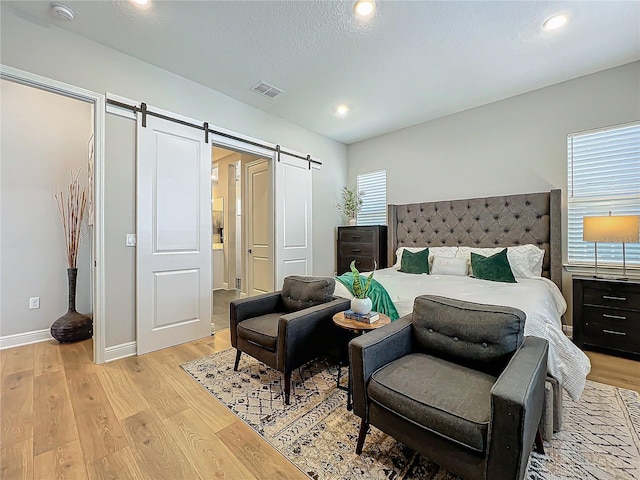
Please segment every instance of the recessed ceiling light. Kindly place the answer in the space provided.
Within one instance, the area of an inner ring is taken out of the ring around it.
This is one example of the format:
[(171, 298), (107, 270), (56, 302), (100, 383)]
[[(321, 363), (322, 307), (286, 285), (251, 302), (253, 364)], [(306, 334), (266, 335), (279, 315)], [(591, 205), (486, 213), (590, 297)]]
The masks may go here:
[(149, 1), (150, 0), (129, 0), (133, 3), (140, 5), (147, 5)]
[(360, 17), (369, 17), (374, 13), (375, 9), (375, 0), (358, 0), (354, 6), (354, 10), (356, 14)]
[(548, 31), (554, 30), (560, 28), (566, 24), (568, 20), (567, 16), (562, 14), (557, 14), (547, 19), (543, 24), (543, 28)]
[(348, 106), (344, 104), (340, 104), (335, 107), (334, 111), (336, 115), (342, 117), (347, 115), (349, 111), (349, 107)]

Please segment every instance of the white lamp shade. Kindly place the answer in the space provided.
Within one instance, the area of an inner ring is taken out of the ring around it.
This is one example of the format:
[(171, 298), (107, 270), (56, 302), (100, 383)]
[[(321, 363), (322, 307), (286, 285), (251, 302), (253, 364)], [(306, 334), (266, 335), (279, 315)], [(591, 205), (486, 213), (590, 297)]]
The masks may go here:
[(640, 216), (634, 215), (628, 215), (624, 216), (605, 216), (583, 217), (583, 241), (619, 243), (634, 243), (640, 241)]

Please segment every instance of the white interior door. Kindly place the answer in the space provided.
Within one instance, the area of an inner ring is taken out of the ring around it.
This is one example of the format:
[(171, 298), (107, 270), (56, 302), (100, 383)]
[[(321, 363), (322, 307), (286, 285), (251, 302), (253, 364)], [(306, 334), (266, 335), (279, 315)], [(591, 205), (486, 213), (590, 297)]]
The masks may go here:
[(247, 296), (255, 295), (274, 291), (273, 246), (273, 234), (272, 179), (269, 161), (265, 160), (246, 166), (246, 191), (247, 245)]
[(311, 275), (313, 271), (312, 258), (312, 172), (307, 162), (285, 154), (281, 154), (279, 162), (275, 162), (276, 236), (275, 258), (276, 272), (275, 284), (277, 289), (281, 288), (285, 277), (289, 275)]
[(211, 329), (211, 147), (205, 143), (202, 131), (147, 115), (147, 126), (143, 127), (138, 118), (137, 187), (137, 352), (141, 354), (179, 344), (209, 335)]

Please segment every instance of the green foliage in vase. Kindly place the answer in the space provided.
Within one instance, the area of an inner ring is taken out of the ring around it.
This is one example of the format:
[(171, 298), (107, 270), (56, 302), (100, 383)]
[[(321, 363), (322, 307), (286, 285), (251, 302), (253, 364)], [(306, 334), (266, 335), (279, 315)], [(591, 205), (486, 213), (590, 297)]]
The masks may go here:
[(361, 299), (367, 298), (367, 294), (369, 290), (377, 265), (374, 261), (374, 269), (367, 278), (363, 285), (363, 280), (360, 274), (355, 265), (356, 261), (355, 260), (350, 263), (350, 268), (354, 278), (353, 285), (353, 293), (356, 298)]
[(354, 187), (348, 185), (343, 187), (341, 194), (342, 202), (335, 205), (339, 212), (349, 219), (354, 219), (359, 212), (361, 211), (363, 203), (362, 197), (366, 193), (363, 191), (357, 191), (355, 187)]

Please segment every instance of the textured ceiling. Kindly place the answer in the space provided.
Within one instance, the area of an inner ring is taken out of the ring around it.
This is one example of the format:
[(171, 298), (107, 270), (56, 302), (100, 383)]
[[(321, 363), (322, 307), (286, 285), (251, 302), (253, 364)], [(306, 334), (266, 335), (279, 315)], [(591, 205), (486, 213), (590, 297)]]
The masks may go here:
[[(152, 1), (144, 10), (126, 1), (64, 1), (76, 14), (74, 22), (60, 21), (49, 12), (49, 1), (3, 2), (36, 20), (51, 23), (219, 91), (248, 104), (347, 144), (580, 76), (640, 59), (640, 2), (636, 1), (521, 1), (378, 1), (375, 15), (368, 23), (357, 22), (352, 13), (352, 1)], [(260, 79), (286, 91), (273, 101), (248, 90)], [(561, 31), (543, 32), (542, 21), (559, 11), (569, 15), (569, 23)], [(333, 107), (342, 102), (352, 107), (349, 115), (340, 119), (333, 114)]]

